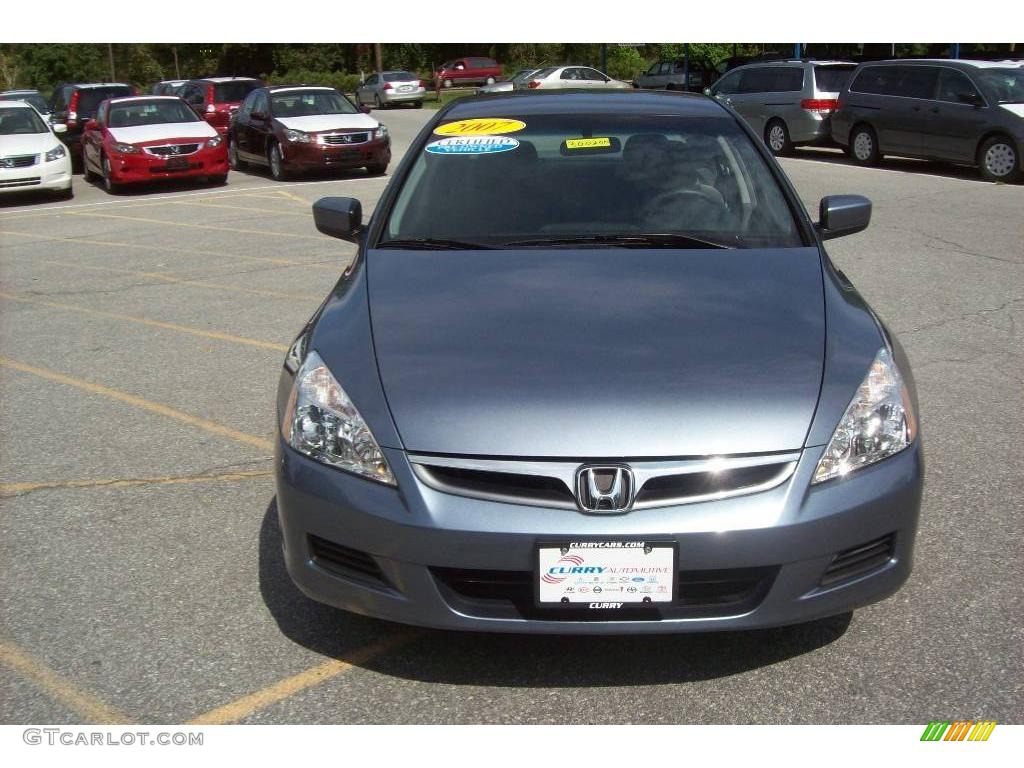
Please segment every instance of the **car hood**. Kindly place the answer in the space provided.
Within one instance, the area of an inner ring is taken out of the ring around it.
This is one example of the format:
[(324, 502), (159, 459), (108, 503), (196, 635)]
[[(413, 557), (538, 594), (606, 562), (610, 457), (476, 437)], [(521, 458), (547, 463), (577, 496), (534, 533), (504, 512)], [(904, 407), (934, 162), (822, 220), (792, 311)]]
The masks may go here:
[(16, 155), (34, 154), (50, 150), (60, 143), (55, 135), (48, 131), (43, 133), (6, 135), (0, 136), (0, 157)]
[(195, 121), (123, 127), (108, 127), (108, 132), (113, 139), (118, 142), (135, 144), (156, 141), (175, 139), (198, 139), (211, 138), (218, 135), (216, 129), (203, 120)]
[(309, 132), (317, 132), (337, 130), (372, 130), (378, 127), (378, 121), (368, 115), (362, 113), (351, 114), (308, 115), (299, 117), (275, 118), (284, 128)]
[(529, 457), (624, 458), (750, 453), (799, 449), (803, 444), (817, 403), (822, 378), (825, 332), (821, 261), (816, 247), (778, 250), (640, 250), (618, 249), (453, 251), (372, 250), (367, 257), (367, 279), (374, 343), (382, 385), (404, 447), (417, 452)]

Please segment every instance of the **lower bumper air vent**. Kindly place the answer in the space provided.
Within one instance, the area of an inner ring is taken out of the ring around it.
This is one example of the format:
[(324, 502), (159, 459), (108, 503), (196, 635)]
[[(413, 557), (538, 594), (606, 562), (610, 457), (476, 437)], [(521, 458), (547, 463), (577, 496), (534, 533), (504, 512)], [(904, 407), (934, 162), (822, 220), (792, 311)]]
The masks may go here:
[(860, 577), (877, 570), (886, 565), (895, 555), (895, 534), (891, 533), (883, 537), (837, 553), (820, 580), (820, 586), (825, 587)]

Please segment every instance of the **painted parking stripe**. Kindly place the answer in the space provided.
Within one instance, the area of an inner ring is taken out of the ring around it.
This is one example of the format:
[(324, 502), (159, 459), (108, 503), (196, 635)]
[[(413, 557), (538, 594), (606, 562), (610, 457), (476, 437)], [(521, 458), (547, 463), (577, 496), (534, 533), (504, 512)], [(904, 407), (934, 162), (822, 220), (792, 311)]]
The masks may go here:
[(113, 478), (80, 480), (0, 483), (0, 498), (18, 496), (39, 491), (99, 488), (116, 489), (143, 486), (224, 483), (238, 482), (256, 478), (267, 478), (272, 476), (272, 470), (251, 470), (220, 473), (177, 476), (166, 476), (131, 478)]
[(55, 672), (42, 662), (7, 640), (0, 640), (0, 662), (34, 684), (37, 688), (41, 689), (67, 709), (91, 724), (126, 724), (134, 722), (124, 714), (102, 701), (98, 696), (75, 685)]
[(144, 318), (74, 305), (0, 292), (0, 298), (11, 301), (41, 306), (64, 311), (75, 312), (173, 331), (211, 339), (276, 351), (287, 351), (288, 346), (284, 344), (243, 337), (230, 334)]
[(63, 374), (53, 370), (31, 365), (0, 355), (0, 366), (36, 376), (40, 378), (69, 386), (134, 406), (152, 413), (158, 414), (215, 435), (229, 438), (237, 442), (268, 451), (273, 450), (273, 442), (269, 439), (241, 432), (213, 421), (182, 412), (174, 408), (105, 386)]
[(69, 216), (109, 219), (184, 228), (228, 232), (266, 237), (282, 237), (296, 239), (314, 240), (323, 243), (325, 237), (318, 235), (279, 232), (270, 230), (256, 230), (242, 228), (164, 220), (144, 217), (127, 216), (118, 214), (91, 212), (70, 212)]
[(186, 201), (172, 200), (162, 205), (188, 206), (208, 209), (212, 208), (239, 211), (255, 212), (269, 216), (295, 216), (312, 219), (312, 215), (311, 210), (303, 212), (295, 210), (270, 210), (266, 208), (260, 208), (204, 201), (194, 201), (190, 200)]
[(0, 230), (0, 235), (9, 235), (52, 242), (59, 242), (153, 251), (178, 255), (195, 256), (203, 256), (259, 263), (267, 263), (291, 267), (305, 267), (330, 270), (340, 274), (342, 263), (318, 262), (307, 262), (269, 257), (260, 257), (226, 253), (219, 251), (209, 251), (136, 243), (127, 243), (67, 237), (51, 236), (25, 232), (6, 230)]
[(422, 634), (414, 630), (398, 633), (377, 643), (352, 652), (343, 659), (334, 659), (318, 665), (234, 701), (192, 718), (186, 725), (209, 725), (233, 723), (245, 718), (264, 708), (351, 670), (355, 667), (411, 641)]

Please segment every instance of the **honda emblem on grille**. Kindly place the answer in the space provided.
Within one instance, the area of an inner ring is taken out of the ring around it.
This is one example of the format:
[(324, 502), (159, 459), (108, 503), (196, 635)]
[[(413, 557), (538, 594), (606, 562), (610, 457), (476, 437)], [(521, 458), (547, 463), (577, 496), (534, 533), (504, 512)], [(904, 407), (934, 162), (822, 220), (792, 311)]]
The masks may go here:
[(172, 155), (178, 155), (181, 153), (181, 149), (180, 145), (170, 145), (168, 148), (168, 153)]
[(577, 471), (575, 492), (578, 505), (582, 511), (598, 513), (620, 513), (629, 511), (632, 505), (634, 494), (634, 480), (632, 472), (628, 467), (619, 465), (607, 465), (605, 466), (584, 466)]

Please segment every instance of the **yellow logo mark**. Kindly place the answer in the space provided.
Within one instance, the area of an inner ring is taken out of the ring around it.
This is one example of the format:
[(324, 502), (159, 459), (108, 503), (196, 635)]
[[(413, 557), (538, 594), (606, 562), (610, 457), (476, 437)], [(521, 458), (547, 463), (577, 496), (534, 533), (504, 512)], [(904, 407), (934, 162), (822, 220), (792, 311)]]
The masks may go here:
[(611, 143), (610, 138), (603, 137), (597, 138), (566, 139), (565, 145), (567, 149), (611, 148)]
[(520, 120), (500, 118), (477, 118), (462, 120), (445, 124), (434, 129), (435, 134), (447, 136), (456, 136), (469, 135), (482, 136), (511, 133), (524, 129), (527, 125)]

